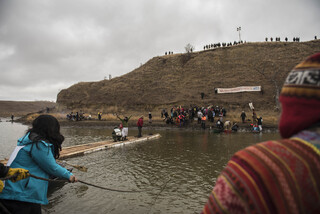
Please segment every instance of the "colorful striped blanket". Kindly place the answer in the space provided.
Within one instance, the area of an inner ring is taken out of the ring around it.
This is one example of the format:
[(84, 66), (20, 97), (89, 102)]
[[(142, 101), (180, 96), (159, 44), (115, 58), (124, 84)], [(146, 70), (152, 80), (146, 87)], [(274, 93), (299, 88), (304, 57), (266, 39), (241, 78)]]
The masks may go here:
[(269, 141), (253, 145), (235, 153), (227, 165), (218, 178), (215, 186), (209, 197), (209, 199), (202, 212), (203, 213), (288, 213), (292, 214), (297, 213), (320, 213), (320, 151), (314, 144), (319, 145), (320, 141), (320, 135), (313, 132), (304, 131), (289, 139), (284, 139), (276, 141)]

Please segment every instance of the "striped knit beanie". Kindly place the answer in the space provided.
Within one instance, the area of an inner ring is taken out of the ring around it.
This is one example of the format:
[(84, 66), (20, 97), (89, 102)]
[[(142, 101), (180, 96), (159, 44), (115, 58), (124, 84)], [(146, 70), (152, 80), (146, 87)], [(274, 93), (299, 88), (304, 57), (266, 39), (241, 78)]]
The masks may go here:
[(279, 99), (282, 105), (282, 111), (279, 125), (279, 129), (280, 133), (283, 138), (288, 138), (297, 133), (307, 128), (320, 121), (320, 52), (316, 54), (311, 56), (304, 61), (297, 65), (289, 74), (286, 79), (281, 92)]

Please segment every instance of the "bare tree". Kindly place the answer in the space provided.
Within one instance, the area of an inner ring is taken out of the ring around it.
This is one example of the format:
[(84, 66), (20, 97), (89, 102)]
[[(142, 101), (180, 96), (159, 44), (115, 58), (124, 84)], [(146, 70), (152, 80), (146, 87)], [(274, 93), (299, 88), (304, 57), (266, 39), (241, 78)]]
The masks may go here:
[(188, 53), (192, 53), (194, 49), (194, 46), (189, 43), (185, 46), (186, 53), (187, 52)]

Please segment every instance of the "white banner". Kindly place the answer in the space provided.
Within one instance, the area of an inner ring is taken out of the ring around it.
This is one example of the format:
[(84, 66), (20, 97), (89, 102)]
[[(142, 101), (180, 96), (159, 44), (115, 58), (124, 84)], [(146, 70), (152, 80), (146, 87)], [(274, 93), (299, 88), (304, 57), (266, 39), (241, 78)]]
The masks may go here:
[(261, 91), (261, 86), (239, 86), (241, 87), (229, 88), (216, 88), (217, 93), (231, 93), (248, 92), (252, 92)]

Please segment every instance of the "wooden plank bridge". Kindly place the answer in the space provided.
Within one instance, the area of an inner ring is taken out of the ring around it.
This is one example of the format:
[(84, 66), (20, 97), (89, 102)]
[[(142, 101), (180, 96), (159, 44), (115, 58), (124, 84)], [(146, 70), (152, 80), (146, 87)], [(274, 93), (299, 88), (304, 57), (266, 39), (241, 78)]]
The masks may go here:
[[(85, 144), (72, 146), (68, 147), (63, 147), (62, 151), (60, 151), (60, 155), (59, 159), (65, 159), (73, 157), (80, 156), (90, 153), (103, 150), (114, 147), (117, 147), (129, 144), (146, 141), (157, 139), (161, 137), (161, 135), (159, 134), (156, 134), (152, 135), (148, 135), (140, 138), (132, 137), (127, 137), (127, 140), (123, 141), (119, 141), (115, 142), (112, 140), (103, 141)], [(0, 160), (1, 163), (6, 164), (7, 160), (7, 159), (3, 160)]]

